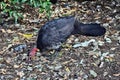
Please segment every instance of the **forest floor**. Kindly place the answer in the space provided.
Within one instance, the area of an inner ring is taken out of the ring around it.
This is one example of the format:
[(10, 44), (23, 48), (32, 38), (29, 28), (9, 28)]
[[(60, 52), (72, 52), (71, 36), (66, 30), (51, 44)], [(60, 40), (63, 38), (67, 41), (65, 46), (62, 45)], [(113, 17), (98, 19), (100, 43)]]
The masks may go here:
[[(28, 54), (33, 47), (35, 47), (37, 36), (37, 34), (39, 30), (48, 20), (45, 15), (45, 13), (38, 13), (38, 9), (37, 9), (27, 6), (26, 7), (24, 11), (24, 19), (19, 21), (17, 24), (14, 24), (14, 21), (4, 16), (3, 18), (4, 20), (4, 24), (0, 25), (0, 80), (120, 80), (120, 13), (119, 15), (120, 9), (120, 4), (116, 3), (115, 1), (105, 0), (96, 0), (97, 1), (74, 2), (76, 1), (70, 2), (60, 2), (54, 5), (52, 5), (52, 14), (50, 18), (50, 20), (64, 16), (69, 15), (73, 15), (75, 14), (80, 21), (80, 22), (85, 23), (98, 23), (105, 27), (107, 32), (104, 36), (96, 37), (92, 37), (79, 35), (73, 36), (73, 35), (64, 43), (63, 48), (59, 51), (57, 56), (53, 54), (50, 55), (52, 56), (41, 56), (41, 52), (37, 52), (35, 57), (30, 60), (28, 58)], [(50, 52), (46, 52), (47, 55)]]

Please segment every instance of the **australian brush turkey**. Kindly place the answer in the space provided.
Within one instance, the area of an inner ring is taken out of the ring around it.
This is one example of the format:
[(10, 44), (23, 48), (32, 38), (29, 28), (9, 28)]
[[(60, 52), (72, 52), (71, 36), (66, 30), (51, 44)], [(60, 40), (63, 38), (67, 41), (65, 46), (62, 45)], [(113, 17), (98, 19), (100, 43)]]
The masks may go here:
[(96, 23), (88, 24), (84, 24), (79, 21), (73, 16), (66, 16), (68, 17), (64, 17), (57, 19), (55, 19), (46, 23), (47, 24), (43, 25), (39, 31), (37, 40), (36, 44), (37, 42), (37, 49), (36, 48), (32, 50), (35, 54), (34, 50), (35, 51), (38, 49), (42, 52), (48, 50), (56, 50), (60, 48), (62, 43), (65, 42), (70, 35), (81, 34), (79, 35), (94, 36), (101, 36), (105, 34), (106, 30), (104, 27), (100, 26), (101, 25)]

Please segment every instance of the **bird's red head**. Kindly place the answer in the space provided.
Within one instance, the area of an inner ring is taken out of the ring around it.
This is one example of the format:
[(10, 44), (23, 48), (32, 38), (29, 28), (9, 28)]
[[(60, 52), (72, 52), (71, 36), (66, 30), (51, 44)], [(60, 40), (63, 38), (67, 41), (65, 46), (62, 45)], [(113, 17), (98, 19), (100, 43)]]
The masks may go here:
[(39, 49), (37, 48), (33, 48), (29, 54), (30, 57), (34, 57), (37, 51), (39, 51)]

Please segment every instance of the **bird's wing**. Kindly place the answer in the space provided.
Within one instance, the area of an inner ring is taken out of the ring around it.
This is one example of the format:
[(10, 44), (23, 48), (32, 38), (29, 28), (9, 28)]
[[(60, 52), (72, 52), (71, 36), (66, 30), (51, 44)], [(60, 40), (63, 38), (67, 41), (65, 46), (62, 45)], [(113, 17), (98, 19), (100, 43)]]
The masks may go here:
[(62, 41), (63, 43), (67, 38), (68, 37), (69, 37), (74, 29), (74, 18), (60, 18), (62, 19), (57, 19), (50, 22), (48, 22), (43, 26), (39, 32), (38, 37), (38, 42), (37, 42), (38, 44), (41, 40), (41, 44), (45, 47), (48, 48), (46, 47), (51, 47), (60, 45)]

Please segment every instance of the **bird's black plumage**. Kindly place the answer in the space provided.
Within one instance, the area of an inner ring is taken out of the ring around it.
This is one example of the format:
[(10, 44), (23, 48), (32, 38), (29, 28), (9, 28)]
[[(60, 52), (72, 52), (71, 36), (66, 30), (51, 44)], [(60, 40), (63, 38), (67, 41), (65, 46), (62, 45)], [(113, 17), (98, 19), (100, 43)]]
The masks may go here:
[(105, 28), (101, 27), (100, 25), (95, 23), (96, 24), (83, 24), (76, 20), (74, 16), (69, 16), (71, 17), (63, 17), (58, 19), (54, 19), (54, 20), (47, 22), (44, 26), (43, 25), (39, 31), (37, 41), (37, 48), (41, 50), (39, 51), (42, 51), (54, 49), (58, 49), (64, 41), (66, 41), (69, 36), (73, 34), (73, 35), (76, 34), (80, 34), (88, 36), (100, 36), (104, 34), (105, 34), (106, 31)]
[(42, 26), (38, 34), (37, 43), (37, 48), (41, 50), (42, 51), (50, 49), (58, 49), (60, 46), (62, 42), (63, 42), (70, 36), (74, 29), (74, 24), (75, 20), (74, 17), (63, 17), (65, 18), (56, 19), (46, 23), (44, 26)]
[(96, 23), (85, 24), (78, 22), (80, 21), (75, 21), (74, 28), (73, 34), (74, 33), (75, 34), (79, 34), (89, 36), (95, 36), (93, 37), (98, 36), (100, 36), (105, 34), (106, 30), (103, 26), (102, 28), (101, 25)]

